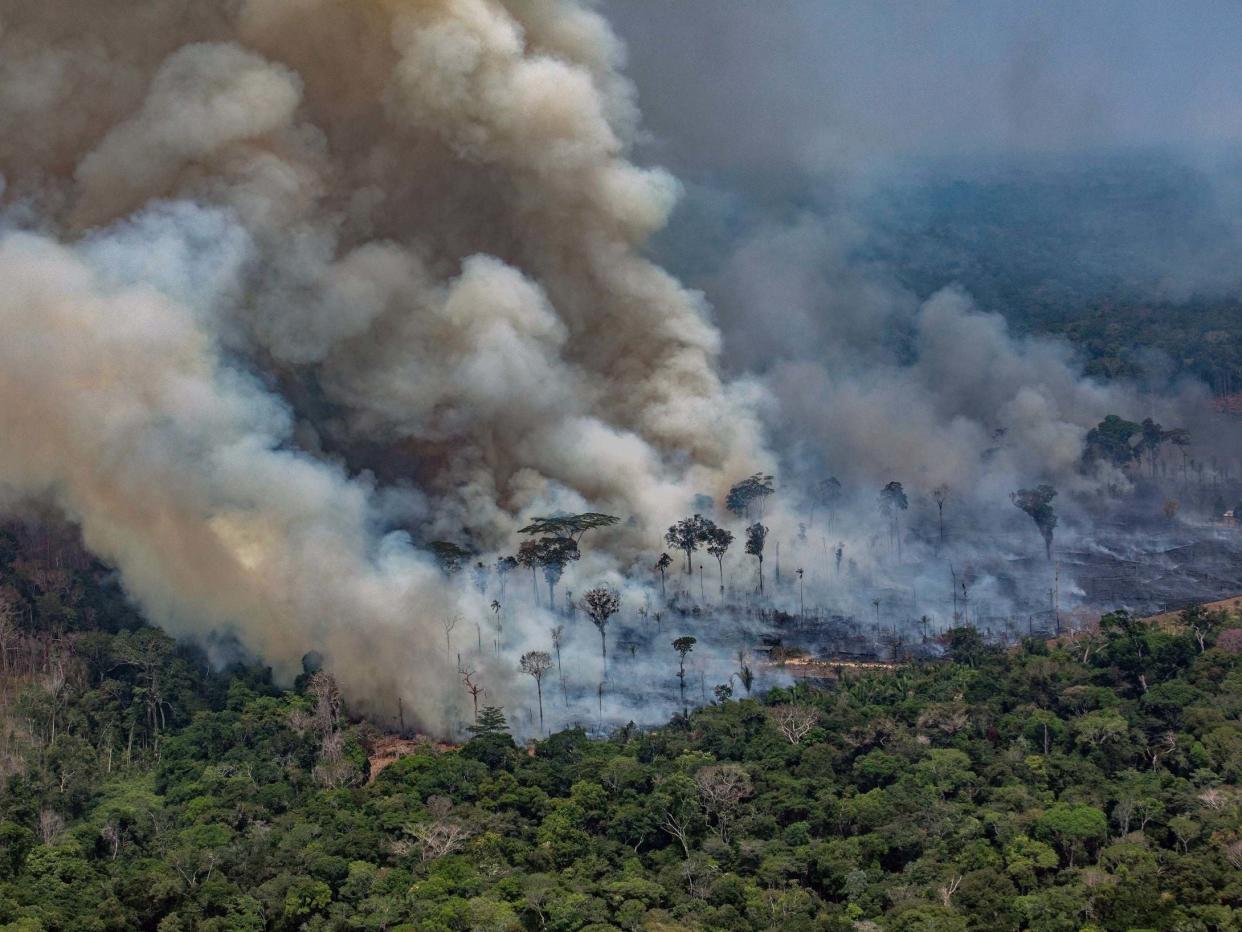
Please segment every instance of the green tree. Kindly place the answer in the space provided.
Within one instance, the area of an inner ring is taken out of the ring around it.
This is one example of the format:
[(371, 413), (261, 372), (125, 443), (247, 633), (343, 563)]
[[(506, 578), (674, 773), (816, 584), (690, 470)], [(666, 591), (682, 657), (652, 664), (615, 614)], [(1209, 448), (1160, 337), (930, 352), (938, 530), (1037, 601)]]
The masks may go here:
[(1124, 468), (1139, 459), (1142, 453), (1142, 424), (1126, 420), (1116, 415), (1110, 414), (1086, 434), (1083, 457), (1084, 464), (1090, 466), (1101, 462), (1120, 468)]
[(1054, 532), (1058, 522), (1058, 518), (1051, 503), (1058, 493), (1051, 485), (1042, 484), (1032, 489), (1021, 489), (1011, 494), (1011, 499), (1015, 505), (1032, 519), (1044, 540), (1047, 558), (1051, 560)]
[(692, 554), (704, 543), (707, 532), (714, 524), (700, 515), (696, 514), (690, 517), (679, 520), (669, 528), (665, 535), (665, 541), (672, 548), (682, 551), (685, 555), (686, 575), (692, 574), (692, 565), (691, 560)]
[(740, 519), (750, 520), (754, 517), (762, 518), (764, 504), (767, 498), (774, 493), (773, 476), (761, 473), (757, 473), (740, 481), (731, 487), (726, 497), (726, 508)]
[(1104, 813), (1093, 806), (1081, 804), (1056, 803), (1036, 822), (1037, 831), (1054, 842), (1067, 859), (1069, 866), (1073, 868), (1077, 856), (1103, 840), (1107, 835), (1108, 820)]
[(470, 733), (477, 736), (497, 734), (508, 734), (508, 724), (501, 708), (492, 706), (485, 706), (479, 713), (477, 722), (466, 728)]
[(431, 542), (428, 547), (441, 571), (447, 577), (455, 576), (472, 556), (471, 551), (452, 542), (440, 540)]
[(901, 551), (900, 517), (908, 508), (908, 500), (901, 482), (895, 481), (889, 481), (881, 490), (879, 494), (879, 507), (889, 526), (890, 546), (897, 551), (899, 558)]
[(548, 536), (569, 539), (579, 544), (582, 538), (588, 531), (616, 525), (620, 519), (615, 516), (599, 513), (582, 513), (580, 514), (561, 514), (545, 517), (533, 517), (527, 526), (520, 529), (519, 533), (538, 536)]

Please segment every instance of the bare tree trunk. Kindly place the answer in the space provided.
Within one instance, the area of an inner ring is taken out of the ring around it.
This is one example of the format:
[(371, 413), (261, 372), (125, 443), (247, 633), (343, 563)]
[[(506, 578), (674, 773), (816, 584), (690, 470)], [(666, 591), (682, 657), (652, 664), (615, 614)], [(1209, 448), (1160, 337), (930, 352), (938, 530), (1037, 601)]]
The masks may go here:
[(554, 645), (556, 653), (558, 670), (558, 676), (562, 690), (563, 700), (567, 706), (568, 705), (566, 685), (562, 666), (560, 645), (559, 640)]

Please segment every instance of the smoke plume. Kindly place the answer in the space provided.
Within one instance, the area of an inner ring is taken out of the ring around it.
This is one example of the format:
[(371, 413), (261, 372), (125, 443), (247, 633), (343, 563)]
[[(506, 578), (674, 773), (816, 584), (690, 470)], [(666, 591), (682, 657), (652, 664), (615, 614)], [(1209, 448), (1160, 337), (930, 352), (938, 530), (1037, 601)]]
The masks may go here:
[[(1228, 490), (1238, 442), (1212, 424), (1206, 389), (1190, 380), (1094, 381), (1067, 344), (1025, 334), (961, 281), (1009, 248), (1035, 269), (1070, 266), (1099, 279), (1118, 274), (1139, 293), (1220, 293), (1238, 280), (1219, 260), (1237, 238), (1227, 199), (1203, 193), (1193, 244), (1155, 261), (1169, 235), (1114, 241), (1099, 229), (1134, 229), (1149, 205), (1084, 212), (1078, 238), (1052, 245), (989, 223), (963, 247), (920, 235), (919, 203), (900, 184), (940, 158), (1090, 147), (1135, 117), (1128, 99), (1081, 94), (1096, 60), (1041, 14), (980, 23), (973, 8), (949, 5), (978, 35), (920, 15), (893, 25), (869, 7), (796, 4), (783, 12), (711, 4), (607, 6), (632, 31), (658, 34), (636, 71), (655, 107), (655, 135), (643, 134), (622, 44), (588, 0), (178, 0), (159, 3), (0, 0), (0, 506), (49, 501), (71, 518), (150, 618), (180, 636), (232, 635), (289, 680), (307, 651), (323, 653), (356, 710), (447, 734), (469, 717), (459, 661), (527, 733), (536, 726), (516, 659), (526, 649), (554, 650), (569, 673), (550, 721), (658, 717), (751, 678), (749, 648), (770, 634), (774, 608), (842, 644), (865, 624), (891, 631), (996, 617), (1011, 623), (1083, 594), (1010, 498), (1018, 488), (1057, 487), (1057, 546), (1076, 546), (1079, 568), (1113, 546), (1091, 532), (1115, 507), (1150, 520), (1169, 554), (1210, 530), (1204, 460)], [(1142, 471), (1082, 462), (1087, 431), (1109, 413), (1190, 429), (1199, 475), (1167, 448), (1128, 505), (1115, 504)], [(617, 525), (593, 530), (553, 598), (539, 572), (491, 570), (531, 517), (562, 511), (616, 514)], [(701, 551), (659, 577), (650, 569), (669, 524), (696, 511), (732, 528), (736, 541), (717, 567)], [(605, 671), (600, 641), (568, 596), (600, 582), (621, 590)], [(777, 475), (775, 497), (742, 523), (720, 507), (731, 484), (756, 473)], [(667, 228), (680, 185), (633, 154), (640, 145), (691, 175), (689, 207)], [(427, 551), (450, 541), (492, 571), (447, 576)], [(698, 635), (690, 697), (675, 677), (669, 638)], [(771, 526), (763, 563), (743, 551), (744, 522)], [(1165, 493), (1196, 498), (1198, 531), (1174, 520)], [(1181, 113), (1198, 88), (1177, 83), (1155, 110)], [(899, 481), (902, 505), (877, 510), (878, 490)], [(1087, 166), (1081, 190), (1093, 191), (1111, 169)], [(663, 255), (703, 293), (685, 287), (650, 255)], [(1116, 16), (1077, 11), (1111, 37)], [(816, 39), (843, 19), (831, 56)], [(709, 83), (682, 69), (720, 62)]]
[(288, 675), (306, 650), (322, 650), (359, 705), (403, 702), (429, 728), (447, 724), (442, 694), (457, 665), (438, 650), (445, 616), (488, 614), (482, 597), (446, 583), (416, 545), (443, 537), (484, 553), (513, 545), (513, 530), (532, 514), (561, 507), (614, 512), (626, 520), (603, 541), (623, 559), (698, 493), (720, 495), (733, 477), (772, 465), (760, 441), (751, 388), (723, 383), (716, 367), (721, 343), (700, 299), (641, 254), (678, 194), (672, 178), (626, 161), (638, 119), (619, 44), (600, 15), (569, 0), (171, 2), (141, 9), (113, 0), (88, 5), (7, 0), (0, 5), (0, 166), (4, 204), (0, 250), (0, 480), (5, 498), (49, 498), (82, 526), (87, 545), (120, 568), (127, 589), (153, 619), (177, 633), (229, 630)]

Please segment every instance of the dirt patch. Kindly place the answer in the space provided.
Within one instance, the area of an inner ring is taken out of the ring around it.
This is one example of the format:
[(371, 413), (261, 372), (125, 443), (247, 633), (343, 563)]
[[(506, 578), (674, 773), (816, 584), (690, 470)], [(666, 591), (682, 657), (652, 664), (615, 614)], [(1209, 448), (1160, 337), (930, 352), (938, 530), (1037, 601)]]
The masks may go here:
[(1238, 416), (1242, 416), (1242, 393), (1235, 393), (1216, 397), (1213, 401), (1214, 408), (1219, 412)]
[[(1217, 601), (1202, 604), (1203, 608), (1209, 611), (1225, 610), (1235, 615), (1242, 614), (1242, 594)], [(1159, 625), (1169, 627), (1180, 627), (1180, 619), (1181, 609), (1143, 618), (1144, 621), (1153, 622)]]
[(796, 679), (835, 679), (843, 672), (847, 670), (866, 672), (893, 671), (905, 665), (907, 661), (891, 661), (869, 660), (865, 661), (803, 658), (789, 658), (782, 663), (768, 662), (763, 664), (764, 668), (782, 671)]

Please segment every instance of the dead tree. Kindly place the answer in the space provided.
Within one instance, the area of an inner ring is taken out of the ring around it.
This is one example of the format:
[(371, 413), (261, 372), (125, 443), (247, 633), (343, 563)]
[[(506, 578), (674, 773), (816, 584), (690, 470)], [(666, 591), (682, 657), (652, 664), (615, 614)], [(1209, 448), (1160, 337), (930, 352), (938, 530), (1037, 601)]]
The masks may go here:
[(794, 704), (783, 704), (770, 707), (768, 711), (769, 718), (780, 733), (792, 744), (798, 744), (815, 728), (819, 720), (819, 714), (817, 710), (809, 706)]
[(714, 818), (716, 830), (722, 842), (728, 843), (728, 830), (729, 820), (733, 812), (753, 791), (751, 780), (746, 770), (737, 764), (721, 764), (704, 767), (695, 774), (695, 784), (699, 794), (701, 804), (709, 819)]

